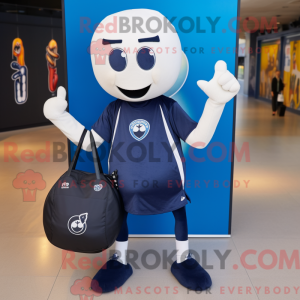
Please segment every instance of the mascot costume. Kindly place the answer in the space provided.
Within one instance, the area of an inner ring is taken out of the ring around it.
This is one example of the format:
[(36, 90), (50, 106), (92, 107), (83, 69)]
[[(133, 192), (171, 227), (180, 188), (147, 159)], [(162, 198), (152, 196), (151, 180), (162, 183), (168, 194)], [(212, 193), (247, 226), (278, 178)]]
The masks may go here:
[[(119, 12), (106, 17), (97, 28), (104, 28), (103, 24), (112, 23), (116, 18), (125, 17), (131, 22), (135, 18), (139, 18), (138, 30), (108, 32), (104, 30), (95, 30), (91, 43), (102, 41), (102, 51), (107, 47), (111, 48), (105, 64), (97, 64), (94, 55), (90, 55), (94, 74), (101, 87), (109, 94), (117, 99), (107, 106), (91, 130), (98, 147), (105, 141), (111, 144), (108, 165), (111, 170), (118, 170), (120, 185), (120, 191), (125, 207), (126, 213), (121, 230), (115, 244), (115, 253), (97, 273), (92, 282), (92, 289), (99, 292), (109, 292), (123, 285), (133, 272), (131, 265), (126, 260), (128, 240), (127, 214), (150, 215), (172, 212), (175, 219), (175, 230), (177, 257), (171, 267), (171, 271), (181, 285), (192, 290), (204, 290), (210, 287), (212, 283), (210, 276), (189, 253), (187, 220), (185, 206), (189, 199), (185, 191), (185, 162), (180, 140), (198, 149), (204, 148), (212, 138), (226, 103), (238, 93), (240, 86), (237, 80), (228, 70), (225, 61), (216, 61), (214, 77), (208, 82), (200, 80), (196, 83), (208, 97), (203, 113), (198, 123), (191, 119), (177, 102), (163, 95), (174, 85), (179, 74), (182, 56), (180, 39), (174, 27), (160, 12), (146, 9), (136, 9)], [(65, 88), (59, 87), (57, 97), (51, 98), (44, 104), (44, 115), (68, 137), (73, 143), (77, 144), (85, 127), (66, 111), (67, 105)], [(162, 25), (168, 22), (168, 30), (161, 30), (157, 35), (147, 26), (149, 18), (160, 20)], [(84, 138), (82, 149), (91, 151), (89, 133)], [(168, 180), (182, 182), (181, 186), (168, 186)], [(145, 189), (140, 183), (145, 180), (151, 184)], [(82, 99), (83, 105), (88, 103), (88, 99)], [(158, 46), (164, 51), (155, 52)], [(146, 153), (153, 153), (152, 158)]]

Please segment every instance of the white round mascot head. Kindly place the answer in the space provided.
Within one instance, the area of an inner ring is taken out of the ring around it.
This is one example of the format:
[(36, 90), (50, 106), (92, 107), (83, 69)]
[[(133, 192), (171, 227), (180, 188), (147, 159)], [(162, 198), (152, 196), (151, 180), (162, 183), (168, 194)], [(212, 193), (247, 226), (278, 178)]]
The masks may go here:
[(161, 95), (168, 91), (175, 83), (180, 71), (181, 61), (182, 57), (180, 40), (176, 31), (172, 24), (160, 13), (154, 10), (142, 9), (136, 9), (118, 12), (112, 15), (108, 16), (99, 24), (94, 33), (90, 47), (91, 59), (94, 73), (98, 82), (105, 91), (115, 97), (127, 101), (142, 101), (151, 99)]

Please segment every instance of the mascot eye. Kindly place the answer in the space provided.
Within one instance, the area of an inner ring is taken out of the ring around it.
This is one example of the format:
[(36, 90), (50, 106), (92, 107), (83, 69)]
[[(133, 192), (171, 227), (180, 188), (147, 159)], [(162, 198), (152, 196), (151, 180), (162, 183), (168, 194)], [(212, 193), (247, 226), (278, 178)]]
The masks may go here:
[(120, 72), (124, 70), (126, 68), (127, 64), (127, 56), (125, 52), (121, 49), (116, 48), (111, 51), (109, 55), (109, 62), (111, 66), (115, 71)]
[(142, 47), (144, 48), (140, 48), (137, 54), (137, 61), (139, 66), (144, 70), (148, 70), (152, 69), (155, 64), (155, 55), (153, 50), (147, 47)]
[(32, 180), (32, 183), (35, 184), (35, 180)]
[(25, 184), (28, 182), (25, 180), (22, 182)]

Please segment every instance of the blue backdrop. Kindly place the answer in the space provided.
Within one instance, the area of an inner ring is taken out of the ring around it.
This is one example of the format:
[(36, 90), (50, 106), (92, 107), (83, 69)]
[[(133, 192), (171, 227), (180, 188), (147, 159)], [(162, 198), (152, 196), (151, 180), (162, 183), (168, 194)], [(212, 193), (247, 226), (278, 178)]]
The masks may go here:
[[(226, 61), (230, 72), (235, 73), (236, 55), (235, 51), (236, 43), (236, 36), (235, 29), (237, 25), (235, 20), (238, 10), (238, 0), (225, 1), (221, 0), (203, 1), (185, 0), (184, 2), (176, 0), (151, 0), (141, 6), (139, 1), (130, 0), (126, 1), (116, 0), (112, 2), (107, 2), (96, 0), (83, 1), (79, 0), (64, 0), (64, 9), (67, 58), (67, 64), (69, 112), (89, 130), (99, 117), (106, 106), (115, 99), (104, 91), (95, 79), (92, 68), (90, 56), (87, 51), (93, 34), (93, 26), (101, 21), (105, 17), (118, 11), (137, 8), (145, 8), (158, 10), (169, 19), (176, 17), (173, 23), (178, 32), (182, 46), (188, 60), (189, 70), (185, 84), (173, 98), (179, 103), (194, 120), (198, 121), (202, 113), (207, 97), (196, 84), (197, 80), (210, 80), (214, 73), (214, 66), (216, 61), (221, 59)], [(186, 190), (193, 203), (187, 205), (189, 235), (228, 235), (230, 224), (230, 197), (232, 164), (230, 160), (230, 145), (233, 140), (234, 112), (234, 101), (230, 101), (226, 106), (210, 146), (202, 150), (192, 149), (183, 142), (183, 147), (187, 165), (186, 184)], [(172, 213), (152, 216), (143, 216), (129, 215), (129, 234), (154, 234), (161, 235), (174, 233), (174, 221)], [(77, 169), (93, 172), (93, 165), (90, 155), (82, 150)], [(104, 144), (99, 151), (104, 169), (107, 172), (107, 159), (110, 145)], [(186, 16), (192, 19), (195, 26), (191, 32), (182, 32), (190, 27), (190, 21), (184, 21), (180, 28), (180, 20)], [(81, 27), (81, 22), (89, 24), (90, 32)], [(188, 154), (191, 149), (200, 162)], [(219, 18), (214, 29), (210, 23)], [(73, 155), (75, 147), (71, 144), (71, 156)]]

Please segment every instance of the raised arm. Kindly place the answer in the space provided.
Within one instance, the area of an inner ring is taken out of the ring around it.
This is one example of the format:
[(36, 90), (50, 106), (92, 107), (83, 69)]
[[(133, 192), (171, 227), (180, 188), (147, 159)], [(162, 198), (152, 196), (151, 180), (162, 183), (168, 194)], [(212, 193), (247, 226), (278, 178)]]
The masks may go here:
[[(84, 128), (84, 126), (77, 121), (73, 116), (66, 111), (67, 106), (66, 95), (66, 91), (63, 87), (59, 87), (57, 91), (57, 96), (49, 99), (45, 102), (44, 107), (44, 114), (46, 118), (50, 120), (53, 124), (61, 130), (67, 138), (77, 145), (79, 141)], [(90, 137), (87, 132), (83, 143), (82, 148), (87, 151), (91, 151), (90, 141)], [(92, 131), (93, 135), (98, 148), (103, 142), (103, 138), (97, 134), (93, 129)]]
[(196, 128), (190, 133), (186, 140), (186, 144), (187, 143), (195, 148), (201, 149), (206, 147), (210, 141), (215, 131), (221, 116), (226, 103), (232, 99), (238, 92), (240, 88), (240, 86), (237, 80), (227, 69), (227, 64), (223, 61), (218, 61), (215, 65), (215, 73), (213, 78), (209, 82), (201, 80), (197, 82), (198, 85), (206, 94), (209, 97), (206, 103), (201, 117)]

